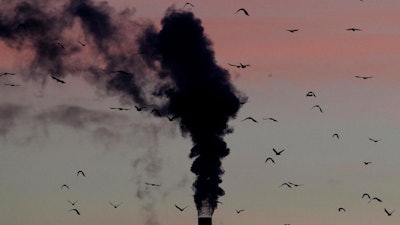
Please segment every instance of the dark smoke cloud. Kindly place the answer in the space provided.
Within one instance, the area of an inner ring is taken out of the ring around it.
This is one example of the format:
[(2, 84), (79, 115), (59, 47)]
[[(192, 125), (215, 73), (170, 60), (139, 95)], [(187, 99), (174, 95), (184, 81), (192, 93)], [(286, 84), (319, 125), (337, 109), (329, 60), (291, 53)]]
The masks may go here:
[(174, 82), (174, 87), (168, 91), (169, 100), (168, 111), (172, 114), (179, 117), (182, 131), (189, 134), (194, 144), (190, 154), (190, 158), (195, 158), (191, 170), (198, 176), (193, 186), (195, 193), (195, 203), (199, 210), (206, 201), (213, 211), (217, 206), (218, 198), (225, 193), (218, 185), (222, 182), (221, 176), (224, 172), (221, 166), (221, 159), (229, 154), (229, 150), (223, 140), (223, 136), (233, 131), (228, 125), (228, 120), (234, 118), (240, 107), (240, 95), (230, 82), (230, 76), (227, 70), (220, 67), (216, 64), (211, 42), (206, 36), (200, 20), (194, 17), (191, 12), (185, 12), (169, 9), (162, 21), (162, 28), (159, 34), (159, 47), (162, 57), (162, 66)]
[[(146, 106), (148, 110), (157, 108), (162, 116), (166, 115), (175, 116), (179, 122), (183, 135), (190, 136), (194, 145), (189, 155), (194, 160), (191, 170), (197, 177), (193, 185), (195, 202), (198, 209), (206, 205), (212, 212), (217, 206), (218, 198), (225, 193), (219, 186), (222, 181), (221, 177), (224, 172), (221, 166), (221, 159), (230, 154), (223, 137), (233, 131), (228, 125), (228, 121), (235, 117), (245, 98), (231, 85), (229, 72), (217, 65), (211, 41), (205, 34), (200, 20), (190, 12), (169, 8), (161, 22), (162, 26), (160, 32), (150, 21), (134, 19), (134, 10), (126, 9), (118, 12), (105, 2), (96, 3), (90, 0), (71, 0), (57, 1), (57, 7), (51, 8), (50, 1), (29, 0), (25, 1), (13, 1), (1, 0), (2, 5), (8, 6), (0, 11), (0, 39), (10, 47), (17, 50), (32, 51), (33, 57), (24, 78), (36, 80), (49, 80), (49, 74), (60, 76), (81, 75), (105, 94), (119, 96), (123, 104), (135, 104)], [(74, 128), (81, 128), (86, 123), (101, 123), (110, 119), (104, 114), (89, 115), (93, 112), (61, 105), (57, 113), (51, 112), (37, 118), (44, 121), (52, 120)], [(150, 161), (146, 161), (149, 166), (145, 168), (151, 174), (155, 164), (159, 163), (153, 153), (149, 153)], [(83, 47), (78, 44), (76, 33), (83, 36), (87, 45)], [(97, 135), (107, 134), (107, 130), (98, 130)], [(77, 115), (72, 119), (68, 118), (71, 113)], [(143, 161), (137, 161), (135, 165), (141, 165)]]

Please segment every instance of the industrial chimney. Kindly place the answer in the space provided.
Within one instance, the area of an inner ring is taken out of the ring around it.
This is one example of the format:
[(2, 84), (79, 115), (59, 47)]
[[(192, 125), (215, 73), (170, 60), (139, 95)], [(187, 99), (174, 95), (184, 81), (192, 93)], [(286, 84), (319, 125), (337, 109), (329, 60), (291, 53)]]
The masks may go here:
[(209, 203), (207, 202), (209, 201), (202, 201), (202, 205), (201, 206), (198, 210), (198, 225), (212, 225), (212, 218), (213, 210)]

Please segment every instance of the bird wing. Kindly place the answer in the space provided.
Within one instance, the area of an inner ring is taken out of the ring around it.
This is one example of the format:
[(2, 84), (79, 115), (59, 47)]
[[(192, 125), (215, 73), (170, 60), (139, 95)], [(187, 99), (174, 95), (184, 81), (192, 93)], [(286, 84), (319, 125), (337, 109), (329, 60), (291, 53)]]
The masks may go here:
[(109, 204), (113, 206), (114, 207), (116, 207), (116, 205), (115, 205), (110, 201), (109, 200)]
[(269, 160), (270, 160), (274, 163), (275, 163), (273, 159), (270, 157), (266, 159), (265, 162), (265, 163)]
[(181, 211), (184, 210), (175, 204), (175, 207)]
[(228, 64), (228, 65), (237, 67), (238, 65), (233, 64), (229, 63)]
[(363, 199), (366, 195), (369, 199), (371, 198), (369, 194), (368, 193), (364, 193), (362, 196)]

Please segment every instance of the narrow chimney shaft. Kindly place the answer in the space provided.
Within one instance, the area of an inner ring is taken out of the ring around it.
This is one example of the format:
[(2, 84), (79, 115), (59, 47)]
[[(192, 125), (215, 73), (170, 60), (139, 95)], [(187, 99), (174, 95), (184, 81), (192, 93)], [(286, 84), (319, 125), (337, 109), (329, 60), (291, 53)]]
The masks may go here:
[(212, 225), (212, 217), (199, 217), (198, 220), (198, 225)]

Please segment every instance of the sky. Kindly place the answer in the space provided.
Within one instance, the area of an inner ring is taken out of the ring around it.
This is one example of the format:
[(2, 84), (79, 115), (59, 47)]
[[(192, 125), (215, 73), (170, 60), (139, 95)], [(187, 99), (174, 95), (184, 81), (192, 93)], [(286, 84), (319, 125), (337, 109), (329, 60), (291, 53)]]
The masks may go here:
[[(205, 33), (212, 43), (216, 64), (229, 71), (231, 84), (248, 99), (228, 124), (234, 131), (224, 137), (231, 153), (222, 160), (223, 171), (221, 187), (226, 191), (212, 217), (215, 225), (264, 224), (331, 225), (336, 224), (398, 224), (400, 220), (399, 170), (400, 98), (399, 60), (400, 56), (400, 2), (395, 0), (292, 0), (270, 1), (191, 1), (194, 7), (184, 7), (200, 19)], [(193, 159), (188, 157), (193, 144), (189, 135), (183, 135), (178, 122), (156, 117), (147, 111), (139, 112), (134, 109), (134, 103), (106, 91), (79, 71), (63, 73), (64, 84), (57, 82), (47, 75), (40, 79), (32, 71), (32, 61), (35, 56), (30, 48), (14, 48), (0, 38), (0, 74), (7, 72), (16, 74), (0, 76), (1, 84), (17, 84), (21, 86), (0, 85), (0, 120), (0, 224), (19, 225), (95, 225), (117, 224), (176, 225), (197, 224), (197, 214), (192, 187), (195, 176), (190, 170)], [(155, 30), (160, 30), (162, 20), (168, 7), (183, 8), (185, 1), (140, 1), (109, 0), (107, 4), (117, 12), (130, 8), (133, 20), (141, 24), (154, 24)], [(97, 58), (86, 58), (89, 53), (84, 51), (94, 43), (85, 39), (81, 29), (67, 33), (87, 43), (82, 51), (74, 55), (76, 61), (105, 63)], [(365, 193), (381, 198), (382, 202), (372, 201), (361, 197)], [(302, 186), (289, 188), (280, 184), (291, 181)], [(246, 68), (233, 67), (228, 64), (251, 64)], [(238, 8), (245, 8), (250, 14), (235, 13)], [(175, 208), (175, 204), (188, 207), (182, 212)], [(84, 170), (86, 177), (76, 176), (77, 170)], [(317, 97), (305, 97), (308, 91), (313, 91)], [(273, 148), (284, 151), (280, 156), (274, 154)], [(123, 203), (115, 210), (109, 203)], [(109, 107), (123, 107), (131, 110), (113, 110)], [(351, 27), (362, 29), (358, 32), (346, 31)], [(4, 8), (9, 6), (9, 1), (0, 1)], [(64, 183), (70, 186), (70, 190), (60, 189)], [(384, 208), (394, 212), (391, 217), (385, 213)], [(264, 161), (271, 156), (276, 164)], [(69, 210), (76, 207), (81, 215)], [(67, 200), (78, 201), (74, 207)], [(367, 76), (371, 79), (361, 79), (354, 76)], [(251, 122), (247, 117), (253, 117), (258, 123)], [(300, 29), (291, 34), (287, 29)], [(331, 137), (335, 133), (339, 134), (339, 139)], [(146, 182), (162, 186), (147, 186)], [(245, 209), (239, 215), (235, 209)], [(345, 212), (338, 212), (339, 207), (345, 208)], [(271, 117), (279, 121), (264, 120)], [(368, 138), (381, 140), (375, 143)], [(314, 105), (322, 107), (321, 113)], [(7, 14), (2, 8), (0, 15)]]

